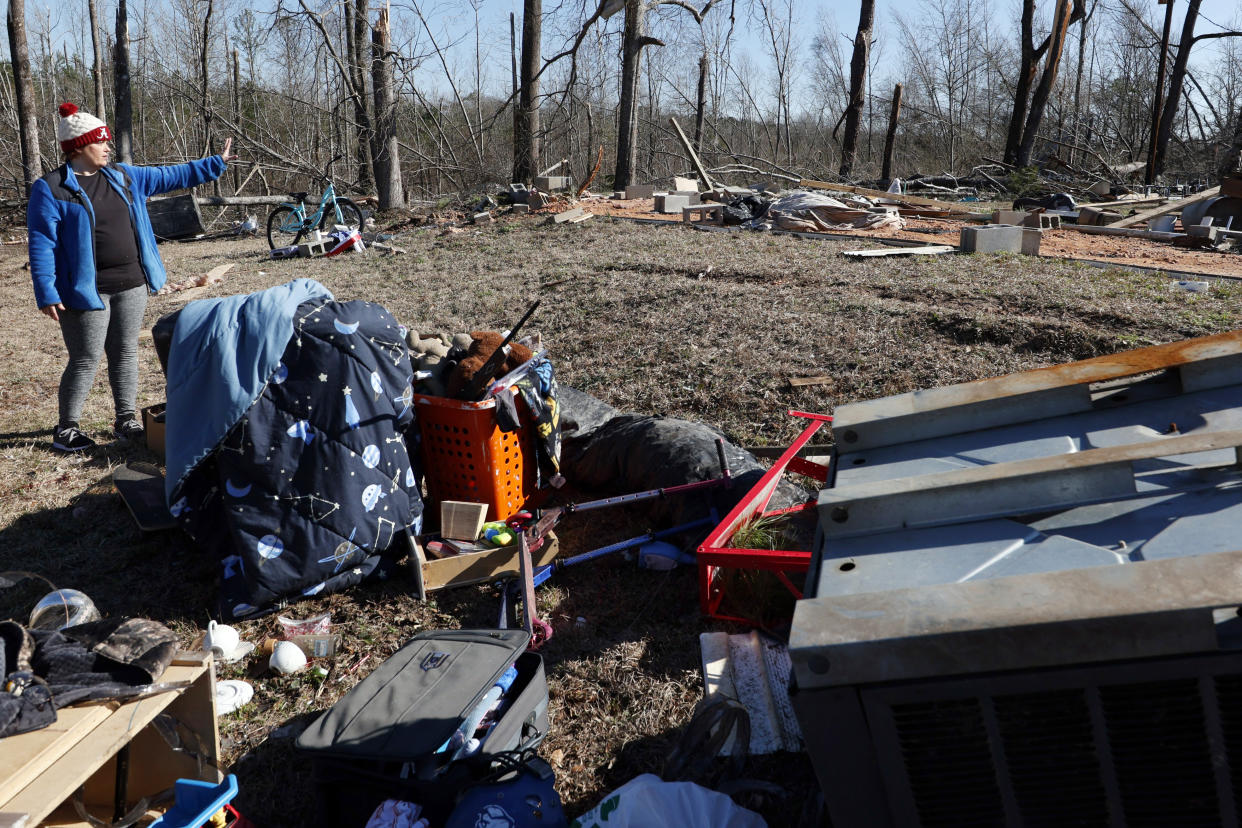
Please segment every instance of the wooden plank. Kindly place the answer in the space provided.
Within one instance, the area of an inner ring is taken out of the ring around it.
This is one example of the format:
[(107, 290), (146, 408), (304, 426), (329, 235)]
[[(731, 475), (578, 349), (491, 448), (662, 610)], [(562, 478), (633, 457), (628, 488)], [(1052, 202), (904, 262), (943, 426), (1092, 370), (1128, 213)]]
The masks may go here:
[(1170, 202), (1161, 206), (1137, 213), (1132, 216), (1110, 223), (1107, 227), (1124, 228), (1172, 212), (1181, 210), (1191, 204), (1211, 198), (1219, 193), (1220, 187), (1216, 186), (1203, 191), (1188, 198)]
[[(5, 738), (3, 742), (4, 750), (0, 754), (0, 803), (7, 802), (63, 756), (86, 734), (93, 730), (111, 714), (105, 706), (66, 708), (59, 711), (57, 721), (44, 729)], [(0, 809), (13, 810), (1, 804)]]
[(831, 384), (834, 380), (831, 376), (813, 376), (811, 377), (792, 377), (788, 380), (790, 387), (797, 387), (814, 386)]
[[(84, 733), (61, 737), (67, 746), (51, 766), (45, 766), (41, 772), (14, 795), (8, 795), (9, 786), (4, 784), (5, 797), (0, 803), (0, 811), (29, 814), (32, 822), (37, 824), (70, 796), (157, 716), (177, 700), (181, 694), (171, 692), (126, 703), (113, 710), (105, 706), (91, 706), (61, 710), (59, 714), (68, 715), (72, 710), (97, 711), (105, 714), (102, 720), (95, 719), (95, 726)], [(195, 666), (170, 666), (160, 678), (161, 682), (195, 681), (209, 674), (210, 660), (205, 654)], [(23, 755), (12, 750), (13, 740), (21, 737), (11, 737), (5, 740), (5, 755)]]
[(1100, 209), (1104, 208), (1115, 207), (1135, 206), (1134, 207), (1166, 202), (1168, 199), (1162, 195), (1157, 197), (1138, 199), (1125, 199), (1092, 203), (1078, 204), (1078, 210), (1087, 207)]
[(880, 257), (887, 257), (913, 255), (937, 255), (955, 252), (957, 248), (945, 245), (923, 245), (925, 246), (898, 248), (861, 250), (851, 251), (843, 251), (842, 255), (853, 258)]
[(669, 121), (674, 128), (684, 148), (687, 152), (699, 175), (705, 188), (710, 191), (716, 188), (706, 169), (676, 119), (670, 116)]
[(1181, 232), (1171, 232), (1144, 230), (1133, 228), (1123, 228), (1112, 226), (1072, 225), (1066, 224), (1061, 227), (1085, 234), (1141, 238), (1158, 241), (1169, 241), (1187, 235)]
[(846, 184), (839, 184), (803, 179), (798, 182), (801, 187), (851, 193), (898, 202), (933, 207), (951, 212), (969, 212), (960, 203), (947, 202), (921, 197), (894, 193)]

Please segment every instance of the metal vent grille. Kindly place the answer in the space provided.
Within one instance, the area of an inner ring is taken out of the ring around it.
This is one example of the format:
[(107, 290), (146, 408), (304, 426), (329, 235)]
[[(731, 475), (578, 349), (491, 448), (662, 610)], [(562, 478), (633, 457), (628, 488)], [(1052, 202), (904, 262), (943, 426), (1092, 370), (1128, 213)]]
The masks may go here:
[(1092, 735), (1087, 694), (1077, 689), (996, 697), (994, 706), (1017, 810), (1027, 826), (1105, 825), (1108, 821), (1104, 789), (1098, 769), (1099, 761)]
[(1108, 738), (1126, 825), (1159, 828), (1167, 826), (1220, 826), (1220, 812), (1198, 681), (1192, 679), (1100, 688), (1100, 697), (1107, 724)]
[(1135, 828), (1222, 828), (1239, 824), (1234, 792), (1242, 792), (1242, 677), (1237, 659), (1211, 659), (1078, 669), (1037, 674), (908, 684), (864, 691), (874, 742), (896, 824), (937, 828), (955, 826), (1131, 826)]
[(923, 704), (902, 705), (892, 711), (900, 734), (901, 748), (920, 818), (924, 826), (994, 826), (1001, 809), (1000, 793), (992, 769), (985, 724), (979, 702), (974, 698)]

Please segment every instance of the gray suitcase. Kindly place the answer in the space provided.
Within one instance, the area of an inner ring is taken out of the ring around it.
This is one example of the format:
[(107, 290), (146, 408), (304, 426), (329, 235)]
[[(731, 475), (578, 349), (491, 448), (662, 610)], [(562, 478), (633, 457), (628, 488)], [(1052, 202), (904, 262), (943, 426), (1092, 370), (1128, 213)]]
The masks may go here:
[[(298, 749), (310, 757), (324, 825), (363, 825), (376, 805), (388, 798), (405, 798), (424, 806), (428, 816), (447, 815), (460, 792), (487, 773), (496, 755), (535, 748), (548, 732), (548, 689), (541, 655), (526, 651), (530, 635), (523, 630), (483, 629), (423, 632), (415, 636), (308, 727), (295, 742)], [(472, 758), (452, 761), (449, 751), (437, 753), (511, 664), (518, 674), (506, 694), (507, 706)]]

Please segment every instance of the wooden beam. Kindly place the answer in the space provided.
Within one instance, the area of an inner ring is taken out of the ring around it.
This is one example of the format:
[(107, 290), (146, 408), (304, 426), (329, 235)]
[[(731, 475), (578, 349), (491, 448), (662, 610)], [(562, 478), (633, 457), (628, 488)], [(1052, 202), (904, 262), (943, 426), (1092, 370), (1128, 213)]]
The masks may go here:
[(1182, 210), (1186, 206), (1213, 197), (1219, 193), (1220, 187), (1216, 186), (1203, 191), (1193, 196), (1140, 212), (1107, 225), (1108, 227), (1123, 228), (1172, 212)]
[(706, 189), (710, 190), (715, 189), (715, 186), (696, 152), (681, 127), (673, 117), (669, 117), (669, 122), (674, 128), (684, 148), (687, 152), (699, 175)]
[(937, 255), (954, 252), (958, 249), (952, 246), (944, 245), (923, 245), (925, 246), (898, 248), (857, 250), (849, 251), (842, 251), (842, 255), (853, 258), (884, 257), (915, 255)]
[(880, 198), (917, 205), (921, 205), (954, 212), (966, 212), (961, 204), (936, 200), (928, 198), (888, 192), (858, 186), (803, 179), (799, 181), (799, 186), (806, 188), (852, 193), (875, 198)]

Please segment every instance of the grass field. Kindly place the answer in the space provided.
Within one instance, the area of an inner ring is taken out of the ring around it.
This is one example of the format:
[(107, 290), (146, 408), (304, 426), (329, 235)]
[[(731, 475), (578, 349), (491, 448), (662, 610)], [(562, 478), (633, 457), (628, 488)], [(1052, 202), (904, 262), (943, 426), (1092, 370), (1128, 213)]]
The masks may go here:
[[(162, 252), (174, 283), (228, 262), (234, 270), (195, 297), (251, 292), (303, 276), (319, 280), (339, 298), (380, 302), (407, 326), (425, 333), (505, 328), (537, 297), (544, 302), (529, 327), (541, 331), (561, 380), (625, 411), (671, 415), (712, 424), (741, 445), (781, 445), (799, 430), (786, 409), (827, 412), (846, 402), (980, 378), (1239, 327), (1241, 289), (1221, 281), (1205, 294), (1186, 293), (1164, 277), (1014, 256), (950, 256), (846, 261), (838, 253), (862, 245), (752, 233), (723, 234), (596, 219), (581, 225), (552, 227), (531, 219), (448, 232), (432, 229), (405, 231), (399, 240), (407, 255), (271, 261), (260, 239), (163, 245)], [(113, 413), (102, 369), (82, 422), (103, 444), (93, 452), (64, 457), (49, 448), (65, 351), (56, 326), (35, 309), (22, 245), (0, 247), (0, 295), (11, 314), (0, 348), (0, 570), (34, 571), (60, 586), (84, 589), (107, 615), (144, 615), (172, 626), (187, 646), (203, 631), (215, 600), (215, 558), (176, 533), (140, 535), (110, 483), (110, 470), (126, 460), (154, 460), (145, 450), (106, 444)], [(650, 573), (616, 557), (565, 570), (540, 595), (540, 612), (557, 630), (546, 649), (554, 727), (541, 752), (556, 768), (558, 789), (573, 816), (640, 772), (657, 771), (702, 694), (697, 634), (715, 627), (699, 617), (693, 572)], [(391, 581), (296, 605), (290, 612), (306, 616), (329, 608), (346, 645), (327, 680), (266, 675), (251, 665), (223, 668), (220, 677), (247, 677), (257, 686), (254, 702), (221, 722), (225, 762), (241, 781), (240, 807), (261, 826), (308, 823), (314, 800), (306, 763), (293, 753), (291, 738), (311, 715), (328, 707), (417, 630), (495, 625), (499, 598), (491, 586), (445, 591), (420, 604), (403, 581)], [(805, 755), (752, 758), (743, 773), (783, 789), (746, 799), (775, 825), (797, 825), (816, 787)], [(635, 513), (566, 520), (561, 543), (571, 553), (630, 536), (643, 517)], [(140, 406), (164, 400), (162, 378), (150, 338), (142, 340)], [(23, 618), (40, 591), (0, 590), (0, 617)], [(147, 323), (183, 305), (185, 293), (151, 298)], [(239, 625), (250, 642), (276, 632), (274, 619)], [(828, 375), (829, 384), (792, 389), (788, 377)]]

